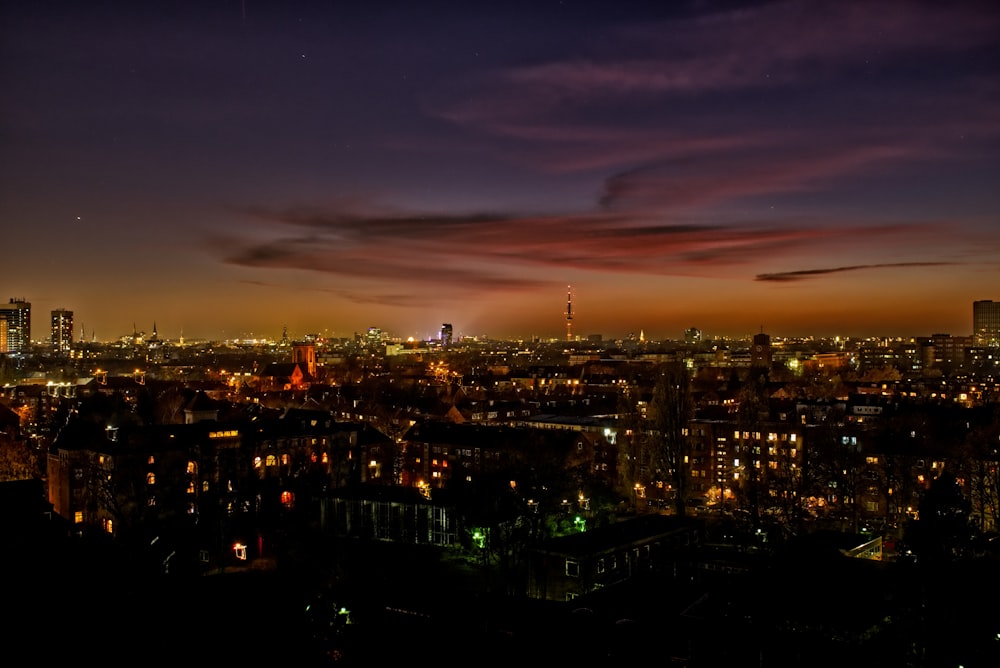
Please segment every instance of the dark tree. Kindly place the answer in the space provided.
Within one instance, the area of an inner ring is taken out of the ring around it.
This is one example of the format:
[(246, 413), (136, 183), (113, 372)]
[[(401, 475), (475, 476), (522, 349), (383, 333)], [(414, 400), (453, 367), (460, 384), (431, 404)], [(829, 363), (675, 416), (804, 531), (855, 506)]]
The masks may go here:
[(676, 515), (685, 516), (687, 502), (689, 463), (689, 445), (686, 432), (692, 413), (692, 404), (689, 375), (686, 367), (681, 363), (661, 365), (654, 387), (650, 410), (650, 417), (654, 443), (650, 449), (652, 469), (669, 480), (674, 490), (674, 504)]
[(759, 529), (761, 525), (761, 507), (762, 485), (761, 477), (762, 423), (767, 414), (767, 402), (763, 375), (749, 380), (739, 389), (738, 423), (741, 437), (736, 440), (736, 453), (741, 460), (740, 477), (737, 487), (737, 492), (742, 509), (748, 513), (748, 517), (753, 529)]
[(970, 524), (971, 504), (965, 496), (954, 475), (947, 470), (933, 481), (923, 495), (919, 505), (919, 518), (908, 525), (906, 533), (906, 540), (919, 557), (933, 563), (951, 560), (958, 556), (962, 555), (971, 542), (973, 534)]
[(12, 439), (6, 438), (4, 433), (0, 432), (0, 482), (41, 478), (38, 457), (25, 440)]
[(638, 407), (638, 390), (634, 385), (630, 385), (620, 391), (618, 409), (618, 433), (616, 437), (617, 453), (617, 467), (620, 493), (634, 503), (638, 501), (639, 491), (649, 482), (647, 477), (646, 433)]

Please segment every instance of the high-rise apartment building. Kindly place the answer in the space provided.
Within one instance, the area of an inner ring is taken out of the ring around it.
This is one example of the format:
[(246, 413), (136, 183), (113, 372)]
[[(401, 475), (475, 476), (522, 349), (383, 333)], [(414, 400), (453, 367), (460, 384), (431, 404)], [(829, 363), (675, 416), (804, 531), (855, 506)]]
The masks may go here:
[(448, 323), (444, 323), (441, 327), (440, 334), (440, 339), (441, 345), (448, 346), (452, 344), (453, 338), (453, 329), (452, 324)]
[(1000, 347), (1000, 303), (990, 300), (973, 301), (973, 335), (977, 346)]
[(11, 298), (9, 304), (0, 306), (0, 318), (6, 321), (7, 334), (4, 340), (0, 340), (0, 352), (19, 353), (26, 353), (30, 351), (31, 340), (30, 321), (30, 303), (22, 299)]
[(54, 350), (61, 353), (67, 353), (70, 351), (73, 337), (73, 312), (62, 308), (51, 311), (51, 343)]

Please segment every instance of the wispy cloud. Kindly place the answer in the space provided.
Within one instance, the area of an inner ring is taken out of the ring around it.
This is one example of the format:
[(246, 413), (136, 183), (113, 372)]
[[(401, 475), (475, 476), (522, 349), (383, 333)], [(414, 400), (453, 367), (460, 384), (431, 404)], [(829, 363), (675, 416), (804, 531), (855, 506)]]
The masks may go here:
[(908, 263), (894, 263), (863, 265), (784, 272), (764, 274), (757, 275), (755, 280), (760, 281), (783, 282), (799, 281), (826, 275), (848, 272), (877, 269), (885, 269), (951, 266), (955, 263), (935, 262), (910, 262)]
[[(381, 292), (377, 286), (412, 285), (414, 295), (429, 289), (455, 294), (528, 291), (552, 285), (553, 270), (657, 276), (713, 276), (723, 267), (732, 275), (754, 276), (751, 267), (777, 262), (796, 253), (826, 251), (838, 243), (849, 244), (862, 237), (868, 245), (883, 243), (893, 247), (919, 233), (933, 234), (937, 226), (886, 223), (847, 227), (834, 221), (808, 220), (799, 225), (763, 221), (753, 224), (718, 224), (671, 223), (655, 212), (638, 210), (611, 212), (601, 211), (553, 216), (520, 216), (512, 214), (428, 215), (372, 215), (346, 210), (324, 211), (299, 209), (268, 211), (257, 209), (252, 215), (281, 229), (300, 229), (304, 235), (281, 235), (258, 243), (229, 239), (212, 246), (234, 249), (223, 258), (228, 265), (267, 270), (301, 270), (372, 286), (345, 297), (361, 302)], [(756, 280), (780, 281), (861, 268), (852, 266), (831, 270), (758, 275)], [(933, 263), (899, 263), (885, 266), (933, 266)], [(406, 299), (398, 295), (378, 299)]]

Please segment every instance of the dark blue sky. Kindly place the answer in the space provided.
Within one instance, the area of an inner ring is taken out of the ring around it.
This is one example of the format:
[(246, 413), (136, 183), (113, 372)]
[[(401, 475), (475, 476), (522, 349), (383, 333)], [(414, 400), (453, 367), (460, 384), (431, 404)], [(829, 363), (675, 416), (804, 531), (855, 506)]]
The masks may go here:
[(156, 325), (161, 335), (210, 338), (322, 333), (343, 337), (375, 325), (401, 336), (429, 336), (447, 321), (461, 334), (562, 337), (567, 284), (573, 286), (576, 333), (674, 338), (693, 325), (711, 335), (776, 334), (909, 335), (971, 332), (971, 301), (1000, 298), (1000, 12), (989, 2), (389, 3), (247, 2), (7, 2), (1, 10), (0, 216), (5, 254), (0, 289), (33, 302), (37, 314), (63, 306), (101, 340)]

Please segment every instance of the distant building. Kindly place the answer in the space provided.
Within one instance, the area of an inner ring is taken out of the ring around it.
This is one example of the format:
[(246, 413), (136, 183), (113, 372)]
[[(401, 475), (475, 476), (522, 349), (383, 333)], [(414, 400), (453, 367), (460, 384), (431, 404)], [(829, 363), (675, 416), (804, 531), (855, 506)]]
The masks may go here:
[(303, 366), (306, 374), (311, 377), (315, 377), (317, 361), (315, 344), (310, 342), (295, 342), (292, 346), (292, 362)]
[(989, 347), (1000, 347), (1000, 303), (990, 300), (973, 301), (973, 334), (977, 345)]
[(764, 333), (760, 333), (753, 336), (753, 343), (751, 348), (750, 361), (751, 366), (758, 367), (770, 368), (772, 364), (772, 353), (770, 336)]
[(374, 349), (381, 347), (383, 345), (384, 337), (382, 330), (376, 327), (369, 327), (364, 338), (364, 345), (369, 348)]
[(73, 334), (73, 312), (62, 308), (51, 311), (51, 343), (54, 350), (61, 353), (68, 353), (71, 347)]
[(453, 337), (453, 329), (452, 324), (448, 323), (444, 323), (441, 328), (440, 335), (440, 339), (441, 345), (446, 346), (452, 345)]
[[(416, 424), (407, 431), (394, 451), (384, 450), (377, 456), (365, 456), (363, 460), (373, 472), (393, 469), (397, 485), (428, 489), (449, 489), (456, 480), (459, 484), (474, 483), (488, 474), (504, 471), (539, 471), (557, 462), (566, 470), (581, 468), (595, 477), (613, 481), (615, 474), (615, 459), (607, 442), (598, 435), (565, 429), (544, 429), (486, 425), (474, 423), (457, 424), (445, 421), (428, 421)], [(379, 473), (367, 476), (366, 481), (383, 476)]]
[(265, 367), (259, 375), (258, 381), (260, 391), (281, 390), (305, 390), (313, 380), (313, 376), (308, 373), (303, 363), (297, 362), (286, 363), (272, 362)]
[(21, 353), (26, 353), (30, 351), (31, 339), (31, 330), (30, 303), (22, 299), (11, 298), (8, 305), (0, 307), (0, 320), (6, 321), (6, 336), (0, 340), (0, 352)]
[(949, 373), (954, 372), (964, 367), (965, 363), (966, 350), (972, 346), (974, 337), (957, 337), (946, 334), (935, 334), (922, 343), (923, 361), (924, 369), (936, 369)]

